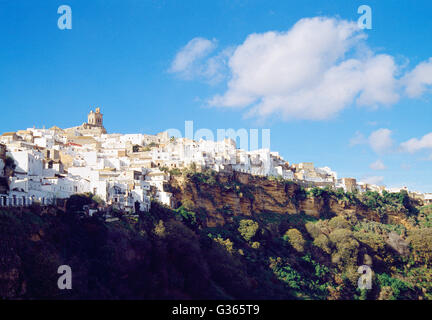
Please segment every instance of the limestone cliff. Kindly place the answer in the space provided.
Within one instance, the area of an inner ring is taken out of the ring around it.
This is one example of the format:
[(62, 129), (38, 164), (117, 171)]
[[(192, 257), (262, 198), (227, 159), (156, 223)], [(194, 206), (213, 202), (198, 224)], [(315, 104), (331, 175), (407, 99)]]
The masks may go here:
[(282, 214), (291, 214), (304, 213), (318, 218), (330, 213), (338, 215), (343, 214), (361, 215), (370, 220), (379, 220), (378, 214), (359, 204), (353, 204), (330, 198), (308, 196), (302, 188), (296, 183), (270, 179), (242, 173), (235, 172), (231, 174), (217, 174), (210, 176), (200, 173), (192, 175), (183, 175), (171, 176), (170, 184), (166, 186), (166, 190), (172, 192), (176, 206), (188, 204), (206, 213), (206, 222), (209, 227), (223, 225), (231, 220), (231, 216), (243, 215), (248, 216), (265, 212), (272, 212)]

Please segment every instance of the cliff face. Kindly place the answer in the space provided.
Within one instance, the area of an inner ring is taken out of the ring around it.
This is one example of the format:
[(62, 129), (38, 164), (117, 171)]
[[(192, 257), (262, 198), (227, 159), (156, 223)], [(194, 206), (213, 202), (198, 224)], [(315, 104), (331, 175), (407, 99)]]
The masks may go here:
[[(256, 286), (241, 261), (209, 238), (206, 234), (200, 235), (173, 218), (173, 212), (155, 205), (152, 212), (142, 215), (138, 221), (133, 222), (121, 216), (120, 221), (109, 223), (99, 217), (80, 218), (78, 214), (62, 212), (55, 208), (42, 212), (39, 207), (29, 208), (0, 210), (0, 299), (181, 299), (255, 299), (272, 298), (274, 293), (280, 299), (292, 298), (289, 292), (284, 292), (282, 282), (277, 286), (269, 282), (261, 284), (262, 291), (251, 292)], [(73, 273), (71, 290), (60, 290), (57, 285), (59, 277), (58, 268), (62, 265), (69, 265)]]
[[(70, 199), (65, 211), (55, 207), (0, 208), (0, 299), (268, 299), (357, 299), (358, 266), (362, 264), (373, 265), (373, 272), (379, 276), (373, 290), (366, 294), (372, 299), (401, 299), (432, 298), (431, 277), (423, 278), (431, 263), (432, 232), (430, 226), (432, 213), (408, 217), (403, 213), (409, 211), (410, 203), (397, 198), (403, 194), (391, 196), (395, 205), (379, 202), (375, 208), (364, 199), (357, 199), (354, 195), (314, 189), (307, 193), (298, 184), (255, 177), (242, 174), (222, 175), (206, 172), (173, 176), (166, 188), (173, 193), (177, 204), (186, 207), (179, 210), (172, 210), (154, 201), (150, 211), (140, 214), (138, 219), (117, 212), (118, 222), (106, 222), (101, 212), (89, 218), (78, 213), (82, 210)], [(73, 290), (60, 290), (57, 285), (59, 265), (69, 265), (73, 273)], [(387, 221), (383, 223), (372, 222), (379, 219)], [(188, 206), (194, 206), (192, 213)]]
[(174, 200), (177, 206), (190, 203), (206, 212), (206, 222), (208, 227), (223, 225), (227, 222), (231, 221), (231, 217), (239, 215), (249, 216), (265, 212), (272, 212), (280, 214), (297, 214), (303, 212), (308, 215), (318, 218), (330, 213), (336, 215), (345, 214), (360, 215), (371, 220), (379, 220), (378, 214), (362, 206), (331, 199), (308, 197), (299, 185), (260, 177), (252, 176), (247, 174), (235, 172), (231, 174), (219, 174), (209, 179), (199, 174), (193, 177), (177, 176), (172, 176), (167, 189), (173, 193)]
[(10, 171), (6, 166), (6, 146), (2, 144), (0, 144), (0, 194), (2, 194), (7, 193), (7, 192), (9, 188), (8, 179), (8, 175), (10, 175)]

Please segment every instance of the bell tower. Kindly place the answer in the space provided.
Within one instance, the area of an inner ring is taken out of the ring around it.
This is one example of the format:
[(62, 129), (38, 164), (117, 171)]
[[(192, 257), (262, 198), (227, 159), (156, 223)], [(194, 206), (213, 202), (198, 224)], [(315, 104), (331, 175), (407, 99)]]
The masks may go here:
[(94, 113), (92, 109), (88, 115), (88, 122), (86, 122), (90, 125), (98, 127), (103, 127), (103, 115), (100, 111), (100, 108), (98, 107), (97, 106)]

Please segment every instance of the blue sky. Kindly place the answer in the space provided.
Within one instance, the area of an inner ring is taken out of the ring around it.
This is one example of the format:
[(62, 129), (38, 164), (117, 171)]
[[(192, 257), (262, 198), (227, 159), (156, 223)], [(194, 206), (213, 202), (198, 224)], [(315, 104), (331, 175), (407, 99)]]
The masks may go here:
[[(0, 133), (30, 127), (54, 126), (69, 127), (83, 123), (91, 106), (100, 106), (105, 116), (105, 126), (109, 132), (132, 133), (155, 133), (171, 128), (184, 129), (184, 120), (193, 120), (195, 129), (242, 128), (271, 128), (271, 149), (279, 152), (289, 162), (313, 161), (317, 166), (329, 166), (343, 176), (378, 182), (393, 187), (406, 185), (411, 189), (432, 193), (432, 137), (426, 135), (432, 132), (431, 72), (432, 58), (432, 2), (428, 1), (315, 1), (260, 1), (236, 0), (200, 1), (124, 0), (60, 1), (0, 0), (0, 104), (2, 112)], [(355, 25), (358, 18), (357, 7), (366, 4), (372, 8), (372, 30), (352, 31), (349, 26)], [(57, 8), (64, 3), (72, 8), (72, 30), (59, 30)], [(352, 61), (358, 63), (344, 74), (334, 71)], [(348, 38), (335, 38), (328, 31), (351, 32)], [(311, 32), (311, 42), (295, 37), (303, 32)], [(304, 51), (292, 53), (291, 48), (305, 47)], [(351, 82), (353, 74), (364, 80)], [(297, 101), (297, 92), (303, 92), (304, 96)], [(327, 74), (329, 81), (324, 81), (323, 74)], [(349, 46), (341, 52), (336, 48)], [(321, 68), (314, 68), (314, 60)], [(348, 91), (346, 99), (340, 97)]]

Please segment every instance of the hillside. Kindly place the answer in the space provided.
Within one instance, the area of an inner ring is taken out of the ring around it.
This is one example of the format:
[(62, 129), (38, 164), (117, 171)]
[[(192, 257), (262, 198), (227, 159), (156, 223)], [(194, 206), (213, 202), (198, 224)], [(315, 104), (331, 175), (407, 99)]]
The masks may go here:
[[(361, 195), (323, 189), (306, 190), (292, 182), (241, 175), (219, 175), (211, 171), (197, 172), (187, 170), (171, 172), (172, 179), (165, 187), (175, 194), (177, 209), (172, 210), (153, 201), (151, 211), (133, 219), (116, 212), (121, 221), (108, 223), (101, 216), (81, 217), (70, 204), (66, 213), (58, 208), (41, 209), (37, 206), (20, 210), (0, 211), (0, 298), (12, 299), (260, 299), (432, 299), (432, 290), (430, 265), (432, 261), (432, 209), (415, 202), (404, 193), (379, 195), (372, 192)], [(63, 264), (71, 265), (73, 273), (73, 290), (57, 290), (57, 267)], [(358, 265), (369, 264), (374, 272), (372, 290), (357, 290)]]

